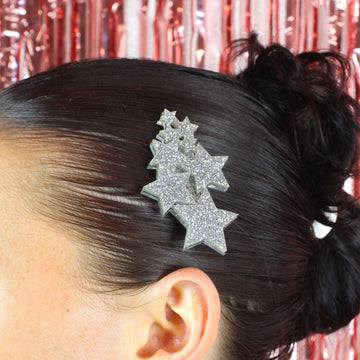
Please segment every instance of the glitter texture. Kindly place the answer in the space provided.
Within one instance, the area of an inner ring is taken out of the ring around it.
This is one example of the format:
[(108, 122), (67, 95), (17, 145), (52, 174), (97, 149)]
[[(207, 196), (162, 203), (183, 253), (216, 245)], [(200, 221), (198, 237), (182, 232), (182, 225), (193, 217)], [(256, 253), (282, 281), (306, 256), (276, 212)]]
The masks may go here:
[(195, 204), (195, 202), (191, 194), (186, 186), (189, 181), (190, 173), (182, 173), (176, 174), (163, 167), (160, 175), (157, 180), (143, 187), (142, 194), (146, 195), (158, 201), (160, 210), (163, 217), (175, 203)]
[(198, 126), (191, 123), (187, 116), (181, 123), (176, 116), (176, 112), (171, 112), (165, 109), (162, 114), (157, 124), (163, 127), (156, 136), (157, 140), (153, 140), (150, 145), (151, 150), (154, 156), (147, 169), (156, 169), (156, 180), (144, 186), (141, 192), (142, 194), (158, 201), (161, 213), (163, 217), (169, 210), (187, 230), (184, 246), (184, 250), (189, 249), (203, 243), (224, 256), (227, 250), (224, 233), (224, 228), (237, 218), (238, 214), (217, 208), (207, 188), (211, 187), (221, 191), (226, 191), (229, 186), (221, 170), (228, 158), (227, 156), (212, 156), (199, 144), (194, 136)]
[(190, 172), (194, 175), (195, 179), (196, 192), (200, 192), (204, 188), (209, 186), (218, 190), (223, 191), (227, 191), (229, 186), (221, 170), (228, 158), (227, 156), (218, 156), (212, 157), (199, 143), (195, 151), (195, 156), (193, 160), (189, 162), (189, 168)]
[(177, 204), (173, 207), (172, 212), (174, 215), (182, 224), (187, 230), (184, 246), (184, 250), (197, 245), (203, 243), (215, 250), (221, 254), (225, 254), (227, 250), (223, 229), (234, 220), (235, 220), (238, 214), (216, 208), (216, 207), (210, 194), (206, 188), (202, 192), (198, 203), (194, 205), (183, 205)]

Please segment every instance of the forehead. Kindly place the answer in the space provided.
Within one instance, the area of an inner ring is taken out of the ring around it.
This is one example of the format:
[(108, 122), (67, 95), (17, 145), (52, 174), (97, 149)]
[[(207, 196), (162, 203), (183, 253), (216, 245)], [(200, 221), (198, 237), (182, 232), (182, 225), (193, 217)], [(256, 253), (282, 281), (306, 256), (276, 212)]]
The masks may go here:
[[(20, 213), (24, 211), (25, 201), (25, 194), (27, 186), (31, 177), (30, 164), (30, 155), (25, 153), (10, 143), (0, 141), (0, 216), (4, 221), (7, 214), (12, 213), (15, 217), (14, 222), (18, 220)], [(14, 215), (18, 212), (18, 216)]]

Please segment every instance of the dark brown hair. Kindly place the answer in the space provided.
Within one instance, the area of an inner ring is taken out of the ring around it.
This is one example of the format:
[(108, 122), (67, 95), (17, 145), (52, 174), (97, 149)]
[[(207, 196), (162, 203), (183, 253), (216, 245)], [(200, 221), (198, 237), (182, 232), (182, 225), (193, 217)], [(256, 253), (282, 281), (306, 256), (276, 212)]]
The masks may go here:
[[(77, 62), (64, 65), (15, 84), (0, 93), (1, 138), (35, 149), (42, 161), (37, 173), (37, 186), (32, 189), (33, 205), (38, 212), (75, 234), (74, 238), (87, 249), (84, 270), (88, 277), (108, 290), (141, 288), (182, 267), (197, 267), (209, 275), (219, 291), (223, 308), (222, 321), (226, 330), (222, 359), (268, 359), (273, 350), (282, 347), (279, 357), (286, 358), (292, 343), (314, 332), (328, 333), (346, 325), (360, 310), (360, 280), (359, 207), (353, 198), (342, 190), (344, 179), (353, 174), (358, 152), (356, 119), (359, 113), (358, 104), (344, 92), (350, 65), (341, 55), (330, 53), (306, 53), (295, 56), (277, 44), (264, 49), (253, 36), (240, 47), (250, 51), (248, 68), (235, 78), (213, 72), (147, 60), (108, 59)], [(199, 127), (195, 137), (213, 155), (229, 155), (223, 171), (231, 187), (226, 193), (211, 191), (217, 207), (240, 214), (225, 230), (228, 252), (224, 257), (202, 244), (188, 251), (182, 251), (185, 230), (171, 215), (162, 218), (156, 202), (140, 195), (142, 187), (155, 179), (155, 172), (146, 169), (152, 155), (148, 146), (159, 130), (156, 122), (164, 108), (175, 110), (181, 120), (186, 116)], [(338, 207), (338, 219), (329, 235), (320, 240), (314, 237), (311, 224), (315, 220), (328, 223), (323, 213), (334, 206)]]

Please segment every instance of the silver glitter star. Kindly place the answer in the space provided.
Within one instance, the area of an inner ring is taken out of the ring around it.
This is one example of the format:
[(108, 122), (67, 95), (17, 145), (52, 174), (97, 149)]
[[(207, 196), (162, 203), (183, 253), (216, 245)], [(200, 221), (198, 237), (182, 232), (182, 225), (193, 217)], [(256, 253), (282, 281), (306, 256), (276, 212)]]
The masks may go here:
[(150, 197), (158, 201), (158, 202), (162, 216), (164, 216), (175, 203), (184, 204), (194, 204), (195, 201), (186, 187), (189, 180), (190, 173), (181, 173), (175, 174), (163, 166), (157, 173), (159, 176), (156, 181), (150, 183), (144, 186), (141, 193)]
[(179, 145), (179, 149), (183, 154), (187, 155), (191, 152), (195, 153), (196, 151), (196, 144), (197, 140), (196, 138), (192, 136), (187, 136), (189, 137), (184, 138), (184, 140), (180, 141)]
[(212, 156), (198, 143), (195, 149), (196, 154), (193, 160), (186, 163), (189, 165), (189, 169), (191, 173), (195, 178), (195, 182), (196, 192), (200, 192), (208, 186), (216, 189), (222, 191), (227, 191), (229, 185), (226, 179), (221, 170), (228, 158), (228, 156)]
[(194, 134), (198, 128), (198, 125), (192, 124), (187, 116), (186, 116), (182, 122), (179, 122), (179, 128), (184, 136), (190, 136), (194, 137)]
[(179, 147), (182, 152), (187, 155), (189, 151), (192, 151), (195, 147), (196, 141), (197, 141), (195, 137), (194, 138), (194, 134), (198, 128), (198, 125), (192, 124), (191, 123), (188, 117), (184, 117), (186, 118), (181, 122), (180, 121), (180, 126), (182, 138), (179, 139), (180, 143)]
[(155, 155), (159, 152), (163, 145), (161, 142), (154, 139), (153, 139), (150, 145), (150, 149), (151, 149), (153, 155)]
[(167, 143), (171, 141), (178, 140), (179, 140), (181, 135), (180, 134), (179, 129), (171, 128), (173, 127), (169, 127), (165, 129), (160, 131), (159, 132), (156, 137), (159, 140), (164, 143)]
[(173, 141), (163, 145), (150, 162), (147, 169), (157, 169), (161, 165), (163, 165), (171, 171), (175, 174), (181, 164), (187, 163), (187, 160), (184, 154), (181, 153), (178, 148), (178, 141)]
[(165, 143), (175, 140), (183, 141), (193, 139), (196, 141), (194, 137), (194, 133), (198, 128), (198, 126), (193, 124), (192, 125), (187, 116), (182, 122), (178, 121), (177, 122), (173, 122), (172, 126), (168, 126), (163, 130), (159, 131), (157, 138), (158, 139)]
[(162, 113), (159, 120), (158, 119), (157, 124), (161, 126), (165, 129), (169, 128), (172, 126), (170, 125), (176, 126), (179, 122), (179, 121), (176, 116), (176, 111), (170, 112), (169, 110), (165, 109)]
[(147, 168), (156, 170), (156, 181), (144, 186), (140, 193), (158, 201), (161, 213), (163, 216), (169, 211), (187, 228), (184, 249), (188, 249), (201, 243), (205, 244), (223, 255), (227, 251), (224, 235), (224, 228), (236, 218), (237, 214), (224, 210), (216, 208), (207, 187), (211, 187), (225, 192), (229, 186), (222, 172), (222, 168), (228, 158), (227, 156), (211, 156), (197, 141), (194, 134), (198, 126), (190, 123), (187, 117), (181, 122), (176, 118), (176, 112), (171, 112), (165, 109), (157, 123), (164, 127), (157, 135), (150, 145), (151, 150), (154, 156)]
[(223, 229), (233, 221), (235, 220), (238, 214), (220, 209), (216, 208), (211, 196), (207, 189), (204, 189), (197, 204), (193, 205), (189, 205), (175, 204), (171, 211), (174, 215), (183, 225), (187, 229), (186, 234), (184, 249), (188, 249), (197, 245), (203, 243), (223, 255), (226, 253), (227, 249)]

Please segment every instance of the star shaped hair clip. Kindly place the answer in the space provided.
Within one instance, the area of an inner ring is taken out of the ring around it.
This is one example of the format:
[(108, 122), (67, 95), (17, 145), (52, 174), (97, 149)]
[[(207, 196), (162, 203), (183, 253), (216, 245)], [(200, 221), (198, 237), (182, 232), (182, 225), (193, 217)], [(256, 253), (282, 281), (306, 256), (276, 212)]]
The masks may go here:
[(232, 212), (217, 208), (207, 188), (213, 188), (220, 191), (227, 191), (229, 185), (222, 172), (222, 168), (227, 160), (228, 156), (211, 156), (203, 146), (199, 144), (194, 136), (198, 126), (191, 123), (187, 116), (182, 122), (176, 116), (176, 112), (171, 112), (165, 109), (157, 123), (163, 127), (149, 146), (154, 156), (147, 169), (156, 169), (156, 180), (144, 186), (140, 193), (157, 201), (163, 217), (169, 212), (186, 228), (186, 236), (183, 250), (189, 249), (199, 244), (203, 243), (224, 256), (227, 250), (224, 233), (224, 228), (234, 221), (238, 215)]

